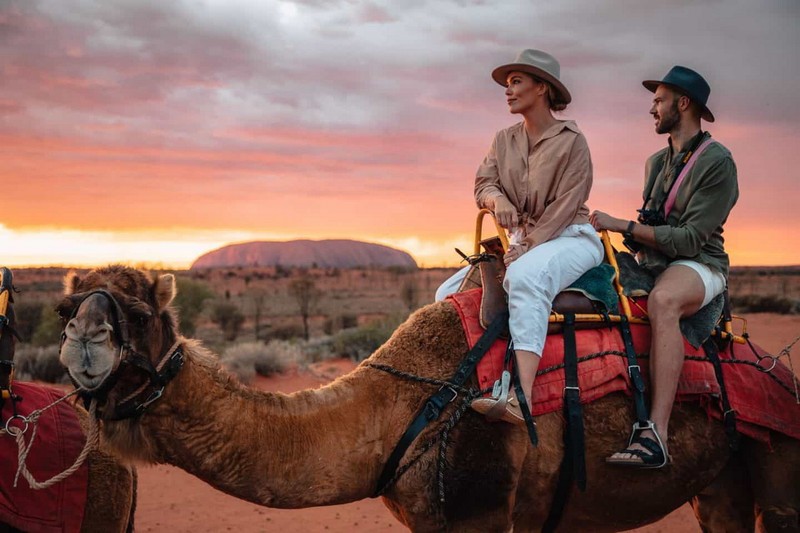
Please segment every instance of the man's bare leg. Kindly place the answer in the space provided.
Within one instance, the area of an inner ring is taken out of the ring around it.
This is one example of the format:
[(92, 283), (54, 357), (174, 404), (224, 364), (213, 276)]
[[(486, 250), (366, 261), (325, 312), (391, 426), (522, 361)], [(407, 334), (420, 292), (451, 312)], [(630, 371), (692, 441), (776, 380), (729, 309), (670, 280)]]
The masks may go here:
[[(692, 268), (681, 265), (676, 265), (668, 268), (659, 276), (653, 289), (648, 298), (648, 310), (651, 326), (650, 374), (652, 391), (651, 419), (655, 424), (666, 451), (670, 417), (684, 360), (683, 338), (679, 328), (679, 319), (691, 315), (699, 310), (705, 295), (705, 287), (700, 277)], [(620, 452), (611, 456), (616, 459), (635, 459), (639, 458), (627, 452)], [(652, 430), (641, 432), (641, 436), (656, 440)], [(638, 449), (651, 453), (637, 444), (633, 444), (630, 449)]]

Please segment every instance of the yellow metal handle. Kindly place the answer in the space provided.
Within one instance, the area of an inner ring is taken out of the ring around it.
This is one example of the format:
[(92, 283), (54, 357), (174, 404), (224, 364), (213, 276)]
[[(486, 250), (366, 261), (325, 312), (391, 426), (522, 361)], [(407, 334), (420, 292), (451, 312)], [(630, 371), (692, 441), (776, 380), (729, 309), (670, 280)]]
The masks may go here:
[(619, 278), (620, 278), (620, 271), (614, 254), (614, 250), (611, 244), (610, 238), (607, 230), (601, 230), (601, 238), (605, 251), (607, 261), (615, 269), (614, 285), (623, 314), (627, 317), (630, 322), (632, 316), (628, 300), (624, 294), (624, 290)]
[(0, 316), (6, 316), (7, 308), (9, 300), (9, 291), (4, 288), (4, 273), (3, 269), (0, 269)]
[(476, 255), (480, 253), (480, 242), (482, 239), (482, 228), (484, 216), (488, 214), (493, 220), (504, 251), (508, 251), (509, 245), (505, 230), (505, 229), (500, 226), (493, 214), (489, 209), (484, 208), (479, 211), (477, 216), (475, 237), (474, 246), (474, 254)]

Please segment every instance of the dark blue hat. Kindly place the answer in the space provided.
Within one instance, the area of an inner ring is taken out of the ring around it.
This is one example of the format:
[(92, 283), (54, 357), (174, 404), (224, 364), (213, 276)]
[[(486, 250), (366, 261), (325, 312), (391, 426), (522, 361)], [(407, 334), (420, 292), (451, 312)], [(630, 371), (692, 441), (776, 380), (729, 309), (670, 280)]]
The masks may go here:
[(658, 86), (662, 84), (670, 86), (689, 97), (693, 101), (698, 103), (702, 108), (701, 118), (709, 122), (714, 122), (714, 116), (706, 105), (710, 94), (710, 87), (704, 78), (696, 72), (686, 67), (680, 66), (674, 66), (661, 81), (647, 80), (642, 82), (643, 86), (651, 92), (655, 92)]

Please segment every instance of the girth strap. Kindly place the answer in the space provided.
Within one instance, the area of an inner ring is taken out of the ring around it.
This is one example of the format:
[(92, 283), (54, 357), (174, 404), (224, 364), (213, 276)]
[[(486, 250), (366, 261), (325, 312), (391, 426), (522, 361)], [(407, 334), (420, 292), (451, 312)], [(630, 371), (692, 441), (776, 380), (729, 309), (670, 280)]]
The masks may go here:
[(627, 316), (621, 313), (620, 320), (620, 330), (625, 349), (628, 367), (628, 374), (631, 380), (633, 391), (633, 398), (638, 427), (646, 427), (649, 423), (649, 415), (646, 403), (645, 394), (645, 385), (638, 362), (634, 346), (629, 322)]
[(578, 376), (578, 363), (575, 332), (575, 315), (571, 313), (566, 313), (563, 328), (565, 384), (564, 393), (564, 412), (566, 423), (564, 431), (564, 454), (559, 473), (559, 477), (550, 510), (542, 529), (543, 533), (549, 533), (556, 530), (568, 501), (573, 480), (581, 491), (585, 491), (586, 483), (585, 444), (584, 427)]
[(710, 336), (702, 345), (707, 356), (714, 368), (715, 373), (720, 389), (720, 396), (722, 407), (722, 412), (723, 422), (730, 448), (734, 451), (738, 450), (739, 446), (739, 434), (736, 428), (736, 421), (735, 412), (731, 407), (724, 382), (721, 362), (718, 349), (713, 339)]
[(373, 497), (380, 496), (391, 481), (403, 456), (412, 443), (429, 423), (438, 419), (445, 407), (456, 398), (457, 394), (455, 387), (461, 387), (473, 372), (478, 363), (487, 352), (504, 328), (509, 314), (504, 312), (496, 316), (480, 338), (464, 358), (449, 382), (452, 386), (444, 386), (427, 400), (398, 442), (385, 464), (377, 483)]
[[(511, 373), (515, 390), (515, 394), (521, 410), (530, 441), (533, 446), (538, 446), (538, 436), (535, 423), (532, 416), (530, 408), (527, 403), (526, 397), (522, 388), (518, 371), (515, 367)], [(506, 354), (505, 366), (509, 367), (512, 360), (516, 366), (516, 358), (513, 346), (513, 342), (509, 341)]]

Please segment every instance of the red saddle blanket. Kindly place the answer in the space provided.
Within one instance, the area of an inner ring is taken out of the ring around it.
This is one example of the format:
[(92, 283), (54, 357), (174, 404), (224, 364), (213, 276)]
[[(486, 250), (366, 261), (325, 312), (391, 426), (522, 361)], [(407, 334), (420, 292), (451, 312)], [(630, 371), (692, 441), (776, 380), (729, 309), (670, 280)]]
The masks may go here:
[[(85, 463), (72, 475), (46, 489), (33, 490), (21, 475), (15, 488), (14, 479), (18, 464), (18, 447), (16, 439), (6, 434), (0, 434), (0, 522), (27, 532), (71, 532), (80, 530), (87, 496), (88, 467)], [(74, 409), (63, 402), (44, 412), (39, 419), (35, 439), (26, 461), (28, 469), (38, 482), (43, 482), (69, 468), (83, 449), (85, 439)], [(23, 398), (16, 404), (18, 414), (25, 416), (37, 409), (47, 406), (63, 395), (62, 391), (33, 383), (13, 382), (13, 392)], [(1, 411), (3, 424), (12, 416), (11, 402), (6, 400)], [(28, 443), (33, 428), (29, 427), (25, 435)], [(20, 427), (16, 419), (11, 425)]]
[[(761, 372), (756, 366), (757, 358), (749, 347), (732, 343), (725, 351), (720, 353), (725, 384), (731, 405), (736, 412), (738, 430), (745, 435), (769, 442), (769, 430), (777, 431), (800, 440), (800, 407), (795, 400), (791, 370), (779, 362), (770, 373)], [(617, 391), (631, 393), (623, 342), (618, 328), (576, 330), (576, 342), (579, 361), (578, 369), (581, 403), (589, 403)], [(534, 383), (532, 394), (533, 401), (532, 412), (535, 416), (563, 409), (564, 370), (556, 367), (563, 362), (564, 342), (561, 333), (548, 336), (543, 352), (538, 375)], [(721, 419), (719, 387), (712, 364), (707, 360), (699, 361), (687, 359), (684, 364), (676, 401), (698, 401), (713, 418)], [(469, 346), (473, 346), (484, 332), (478, 321), (481, 290), (475, 289), (452, 295), (449, 299), (460, 316)], [(481, 388), (491, 387), (502, 371), (507, 342), (501, 339), (496, 341), (477, 366), (476, 372)], [(650, 349), (650, 326), (633, 324), (631, 328), (636, 354), (647, 354)], [(702, 348), (696, 349), (685, 342), (685, 355), (690, 358), (706, 358)], [(647, 359), (640, 359), (643, 374), (647, 379)], [(767, 354), (756, 346), (755, 350), (762, 356)]]

